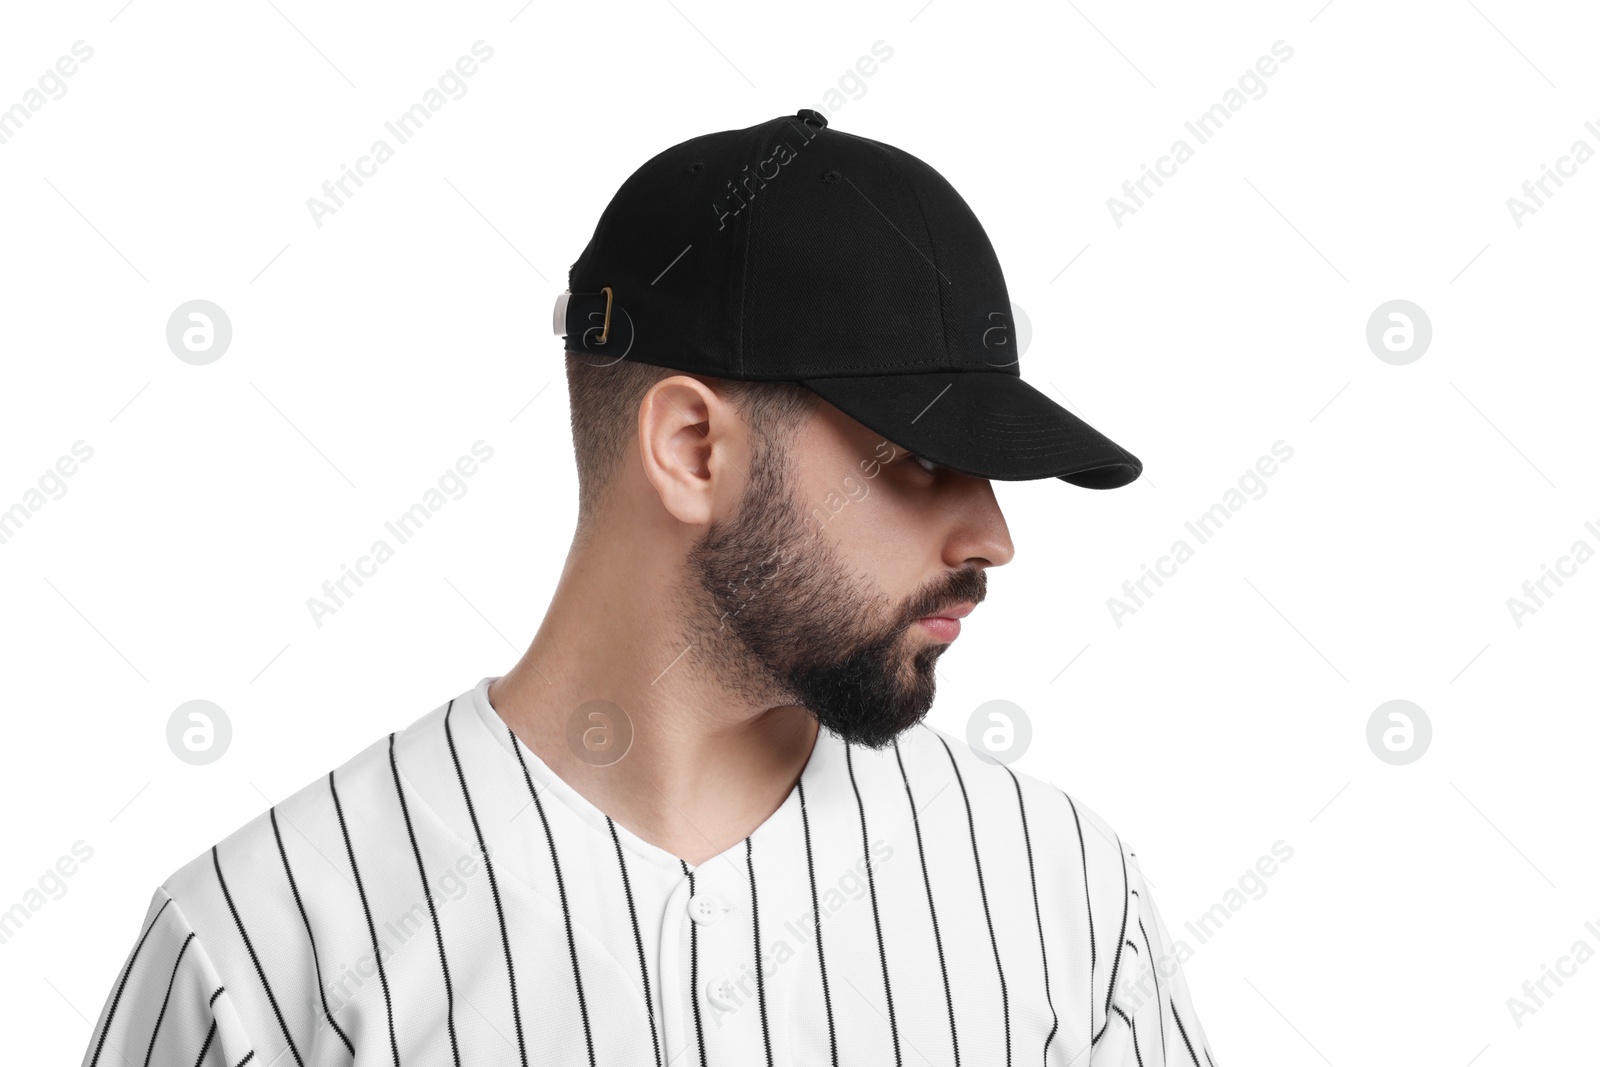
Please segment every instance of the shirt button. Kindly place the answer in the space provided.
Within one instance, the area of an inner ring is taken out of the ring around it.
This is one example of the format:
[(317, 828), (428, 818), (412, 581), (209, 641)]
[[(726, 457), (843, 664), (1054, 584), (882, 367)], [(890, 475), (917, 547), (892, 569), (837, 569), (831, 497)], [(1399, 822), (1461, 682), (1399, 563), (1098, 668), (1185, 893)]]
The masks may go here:
[(702, 926), (711, 925), (720, 919), (723, 909), (721, 902), (712, 895), (705, 893), (697, 893), (688, 900), (688, 912), (693, 921)]
[(730, 1011), (736, 1009), (738, 1005), (736, 994), (733, 984), (726, 977), (708, 979), (705, 988), (705, 993), (708, 1000), (711, 1004), (719, 1008)]

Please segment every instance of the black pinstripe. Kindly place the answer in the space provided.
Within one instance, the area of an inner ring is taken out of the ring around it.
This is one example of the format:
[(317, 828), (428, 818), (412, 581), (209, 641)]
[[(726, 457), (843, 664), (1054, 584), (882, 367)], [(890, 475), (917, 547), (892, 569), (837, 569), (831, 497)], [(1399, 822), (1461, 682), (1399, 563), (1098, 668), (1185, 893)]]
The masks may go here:
[(172, 989), (175, 983), (179, 967), (183, 958), (195, 936), (192, 930), (186, 937), (174, 961), (166, 992), (163, 998), (161, 1010), (158, 1014), (152, 1030), (145, 1061), (145, 1067), (149, 1065), (155, 1044), (170, 1001)]
[(753, 930), (755, 972), (756, 972), (759, 1015), (761, 1023), (763, 1040), (768, 1067), (772, 1067), (772, 1050), (769, 1030), (762, 963), (762, 948), (760, 934), (759, 907), (757, 900), (757, 887), (753, 859), (753, 847), (750, 837), (746, 835), (744, 842), (752, 905), (751, 910)]
[(195, 1067), (200, 1067), (204, 1060), (214, 1038), (217, 1030), (217, 1022), (213, 1019), (195, 1062)]
[(437, 944), (445, 988), (447, 1026), (450, 1038), (453, 1061), (456, 1067), (461, 1063), (454, 1018), (454, 995), (446, 952), (433, 895), (429, 890), (422, 857), (399, 774), (395, 752), (395, 732), (389, 735), (389, 760), (397, 797), (411, 846), (423, 895), (427, 902)]
[(1008, 766), (1002, 765), (1013, 784), (1017, 800), (1019, 817), (1028, 863), (1030, 889), (1035, 911), (1036, 926), (1039, 934), (1041, 964), (1043, 971), (1045, 997), (1052, 1014), (1052, 1027), (1044, 1043), (1042, 1055), (1047, 1060), (1049, 1046), (1059, 1026), (1059, 1019), (1056, 1013), (1050, 991), (1048, 957), (1038, 893), (1037, 877), (1035, 871), (1031, 837), (1029, 831), (1026, 808), (1020, 782)]
[(276, 805), (269, 810), (269, 817), (281, 862), (297, 907), (305, 927), (312, 954), (319, 995), (325, 1017), (353, 1057), (355, 1052), (352, 1042), (335, 1020), (327, 1002), (320, 969), (320, 960), (308, 915), (287, 857), (276, 817)]
[(569, 906), (558, 854), (551, 829), (540, 797), (530, 774), (515, 733), (508, 726), (507, 733), (541, 821), (560, 898), (572, 971), (583, 1025), (590, 1067), (595, 1067), (595, 1052)]
[(101, 1031), (93, 1056), (90, 1061), (90, 1067), (97, 1064), (129, 976), (146, 939), (166, 908), (171, 902), (170, 897), (151, 919), (135, 946), (123, 971), (111, 1003), (104, 1026)]
[(1138, 1067), (1143, 1067), (1142, 1055), (1140, 1051), (1137, 1034), (1137, 1024), (1120, 1006), (1116, 1006), (1112, 1009), (1127, 1022), (1130, 1029), (1135, 1056)]
[(450, 716), (453, 712), (455, 702), (452, 698), (444, 718), (444, 730), (451, 757), (489, 878), (500, 930), (507, 970), (511, 1001), (522, 1067), (527, 1067), (528, 1061), (522, 1025), (509, 937), (502, 903), (493, 867), (473, 805), (450, 728)]
[(1119, 837), (1117, 841), (1119, 854), (1122, 855), (1122, 865), (1124, 888), (1124, 904), (1121, 928), (1118, 936), (1117, 947), (1113, 955), (1113, 963), (1106, 998), (1106, 1018), (1099, 1033), (1095, 1035), (1092, 1044), (1098, 1042), (1109, 1025), (1112, 1000), (1115, 991), (1121, 956), (1121, 944), (1125, 940), (1129, 900), (1126, 863), (1126, 856), (1122, 849)]
[(984, 880), (970, 799), (954, 755), (941, 736), (939, 741), (944, 747), (961, 792), (965, 809), (974, 865), (1001, 992), (1004, 1031), (1006, 1039), (1006, 1065), (1010, 1066), (1012, 1055), (1012, 1047), (1008, 990)]
[(902, 1067), (902, 1057), (898, 1029), (895, 1019), (894, 1005), (872, 865), (870, 855), (866, 815), (858, 784), (855, 777), (852, 754), (853, 744), (845, 747), (846, 762), (859, 813), (862, 844), (862, 853), (864, 857), (880, 961), (883, 977), (896, 1065)]
[[(1190, 1041), (1188, 1034), (1177, 1011), (1176, 1005), (1169, 1002), (1174, 1020), (1195, 1067), (1200, 1067), (1199, 1060)], [(1209, 1065), (1210, 1057), (1207, 1051), (1207, 1059)]]
[(1140, 917), (1139, 922), (1140, 931), (1146, 945), (1146, 953), (1151, 965), (1151, 969), (1155, 984), (1155, 997), (1158, 1007), (1158, 1021), (1162, 1045), (1162, 1052), (1163, 1062), (1166, 1062), (1167, 1054), (1164, 1012), (1160, 1011), (1160, 985), (1159, 972), (1156, 966), (1156, 958), (1150, 947), (1148, 935)]
[(607, 815), (606, 822), (614, 848), (629, 911), (629, 917), (639, 961), (645, 996), (647, 1018), (649, 1022), (657, 1067), (662, 1067), (662, 1052), (652, 997), (649, 972), (634, 899), (621, 843), (617, 835), (614, 821)]
[(960, 1065), (960, 1049), (948, 967), (938, 922), (938, 914), (934, 899), (921, 830), (920, 816), (898, 744), (896, 741), (893, 746), (901, 778), (912, 815), (912, 821), (922, 876), (941, 974), (950, 1029), (952, 1053), (956, 1064)]
[(809, 819), (806, 808), (803, 782), (796, 782), (799, 799), (807, 863), (807, 868), (813, 919), (816, 929), (817, 953), (829, 1036), (830, 1058), (833, 1067), (838, 1067), (838, 1053), (836, 1029), (827, 977), (826, 958), (823, 945), (821, 913), (819, 907)]
[(357, 889), (370, 938), (385, 1004), (388, 1029), (395, 1067), (400, 1067), (400, 1059), (394, 1023), (393, 1002), (369, 903), (336, 787), (334, 772), (329, 771), (328, 784)]
[[(691, 950), (691, 970), (690, 993), (694, 1009), (694, 1016), (701, 1067), (706, 1067), (707, 1061), (701, 1010), (699, 1001), (698, 968), (698, 925), (690, 922)], [(695, 875), (680, 858), (680, 865), (690, 881), (690, 893), (691, 899), (695, 892)]]
[(241, 939), (245, 945), (284, 1037), (297, 1064), (304, 1067), (304, 1062), (294, 1042), (273, 991), (236, 907), (221, 870), (217, 847), (213, 846), (211, 853), (218, 882)]
[[(1067, 800), (1072, 813), (1079, 843), (1085, 892), (1084, 905), (1088, 923), (1091, 960), (1091, 967), (1089, 987), (1090, 1001), (1088, 1033), (1094, 1034), (1095, 1003), (1094, 998), (1094, 978), (1097, 971), (1097, 951), (1094, 930), (1093, 913), (1087, 862), (1087, 850), (1083, 835), (1081, 821), (1075, 803), (1063, 790), (1062, 795)], [(1094, 1043), (1091, 1038), (1090, 1046)]]

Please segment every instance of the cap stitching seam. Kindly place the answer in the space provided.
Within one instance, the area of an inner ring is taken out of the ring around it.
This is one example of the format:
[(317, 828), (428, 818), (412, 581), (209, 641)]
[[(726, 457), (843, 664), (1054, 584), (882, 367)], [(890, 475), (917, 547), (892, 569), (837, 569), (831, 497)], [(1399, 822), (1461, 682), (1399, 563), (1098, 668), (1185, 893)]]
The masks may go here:
[(913, 184), (905, 180), (902, 162), (900, 167), (896, 168), (898, 176), (910, 194), (910, 199), (917, 211), (929, 249), (929, 256), (935, 272), (934, 283), (939, 303), (941, 330), (944, 342), (945, 358), (942, 362), (949, 364), (958, 358), (952, 348), (952, 340), (945, 325), (948, 321), (945, 288), (939, 281), (945, 277), (940, 267), (939, 252), (928, 223), (927, 213)]
[[(744, 233), (741, 262), (740, 289), (740, 299), (737, 328), (736, 358), (737, 362), (736, 370), (739, 380), (748, 380), (745, 362), (746, 353), (745, 334), (746, 315), (745, 310), (749, 285), (750, 263), (750, 249), (754, 242), (756, 221), (756, 207), (760, 198), (758, 189), (757, 195), (752, 195), (748, 208), (748, 217)], [(759, 171), (762, 150), (769, 139), (759, 125), (747, 148), (747, 159), (755, 160), (757, 178), (764, 190), (766, 182), (761, 177)]]

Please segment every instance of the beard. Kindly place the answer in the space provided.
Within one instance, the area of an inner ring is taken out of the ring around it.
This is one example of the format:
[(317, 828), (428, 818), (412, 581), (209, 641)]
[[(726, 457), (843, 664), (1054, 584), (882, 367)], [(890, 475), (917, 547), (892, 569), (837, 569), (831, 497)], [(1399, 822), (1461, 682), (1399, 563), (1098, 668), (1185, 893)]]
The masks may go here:
[(832, 545), (824, 540), (795, 499), (787, 456), (771, 442), (758, 449), (744, 494), (733, 518), (713, 526), (688, 554), (687, 570), (699, 587), (691, 589), (686, 630), (701, 663), (732, 691), (750, 700), (800, 705), (845, 742), (879, 750), (922, 720), (931, 707), (936, 689), (935, 662), (950, 645), (943, 642), (927, 644), (910, 632), (916, 621), (964, 600), (982, 601), (986, 575), (973, 565), (947, 574), (899, 604), (867, 581), (855, 579)]

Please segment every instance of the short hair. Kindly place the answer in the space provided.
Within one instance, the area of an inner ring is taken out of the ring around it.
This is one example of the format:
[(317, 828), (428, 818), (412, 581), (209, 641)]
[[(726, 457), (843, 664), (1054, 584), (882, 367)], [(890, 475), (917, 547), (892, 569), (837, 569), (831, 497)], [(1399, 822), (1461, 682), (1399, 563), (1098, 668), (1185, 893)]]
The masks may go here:
[(795, 382), (732, 380), (622, 359), (595, 363), (592, 355), (566, 352), (566, 367), (572, 436), (579, 490), (577, 529), (580, 535), (587, 534), (604, 501), (613, 479), (636, 435), (639, 407), (650, 388), (663, 379), (684, 373), (701, 381), (735, 406), (755, 437), (754, 462), (783, 461), (793, 434), (820, 404), (821, 396)]

